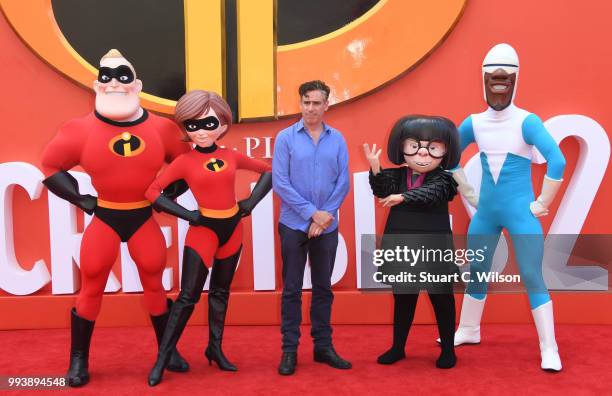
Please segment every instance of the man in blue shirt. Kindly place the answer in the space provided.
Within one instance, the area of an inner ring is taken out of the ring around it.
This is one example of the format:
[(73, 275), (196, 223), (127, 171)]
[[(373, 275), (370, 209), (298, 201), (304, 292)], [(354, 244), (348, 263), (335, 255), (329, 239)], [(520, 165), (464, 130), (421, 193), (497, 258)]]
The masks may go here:
[(282, 375), (290, 375), (294, 373), (297, 362), (297, 350), (300, 335), (302, 287), (307, 254), (310, 260), (312, 285), (312, 300), (310, 313), (312, 326), (311, 333), (314, 340), (314, 360), (341, 369), (351, 369), (351, 364), (336, 354), (332, 344), (330, 319), (333, 296), (331, 288), (331, 279), (338, 241), (338, 209), (349, 191), (348, 152), (345, 141), (341, 133), (323, 122), (323, 116), (328, 107), (329, 87), (319, 80), (303, 83), (299, 89), (302, 119), (279, 133), (276, 138), (273, 159), (273, 189), (282, 201), (280, 219), (278, 227), (281, 242), (283, 287), (281, 314), (282, 349), (283, 353), (278, 371)]

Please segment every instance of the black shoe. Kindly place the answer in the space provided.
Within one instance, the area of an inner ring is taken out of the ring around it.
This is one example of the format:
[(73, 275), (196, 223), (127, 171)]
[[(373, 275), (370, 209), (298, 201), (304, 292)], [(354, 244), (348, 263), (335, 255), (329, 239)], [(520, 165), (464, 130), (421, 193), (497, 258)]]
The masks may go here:
[[(151, 320), (155, 331), (158, 347), (162, 340), (164, 331), (165, 331), (169, 315), (172, 305), (172, 300), (168, 299), (167, 300), (168, 311), (162, 315), (156, 316), (151, 316)], [(185, 372), (189, 371), (189, 365), (187, 361), (180, 355), (178, 351), (175, 346), (171, 353), (170, 359), (166, 367), (167, 370), (175, 372)]]
[(341, 369), (348, 369), (352, 368), (352, 364), (349, 362), (341, 358), (336, 352), (333, 347), (330, 347), (322, 349), (314, 349), (314, 361), (317, 362), (325, 363), (329, 365), (334, 368)]
[(292, 375), (295, 371), (297, 363), (297, 352), (283, 352), (280, 364), (278, 368), (278, 373), (281, 375)]
[(79, 387), (83, 386), (89, 382), (88, 361), (91, 337), (94, 329), (95, 321), (89, 321), (77, 315), (75, 308), (71, 309), (71, 341), (70, 364), (67, 374), (67, 382), (70, 387)]
[(213, 345), (209, 344), (205, 351), (205, 357), (208, 359), (209, 365), (212, 365), (212, 361), (215, 361), (220, 369), (224, 371), (230, 371), (234, 372), (238, 370), (235, 365), (227, 359), (220, 347), (220, 345)]
[(449, 350), (443, 350), (440, 355), (436, 362), (436, 367), (442, 369), (449, 369), (455, 366), (456, 362), (456, 356), (453, 349)]
[(404, 350), (397, 348), (393, 347), (381, 355), (377, 359), (377, 363), (384, 365), (390, 365), (395, 363), (406, 358)]

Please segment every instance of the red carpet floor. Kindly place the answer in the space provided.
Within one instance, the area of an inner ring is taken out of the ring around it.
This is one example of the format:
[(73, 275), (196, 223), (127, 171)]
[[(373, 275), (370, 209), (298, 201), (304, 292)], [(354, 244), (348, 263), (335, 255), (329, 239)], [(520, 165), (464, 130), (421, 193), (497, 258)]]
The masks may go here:
[[(484, 325), (483, 330), (484, 342), (478, 346), (458, 347), (458, 365), (452, 370), (439, 370), (433, 365), (439, 351), (434, 341), (437, 335), (434, 326), (414, 326), (406, 348), (407, 359), (392, 366), (381, 366), (375, 363), (376, 357), (390, 344), (391, 326), (335, 326), (334, 338), (337, 351), (353, 363), (353, 369), (348, 371), (337, 370), (312, 361), (312, 345), (307, 327), (302, 328), (302, 346), (299, 352), (297, 373), (290, 377), (281, 377), (276, 372), (280, 351), (280, 336), (278, 326), (236, 326), (227, 328), (224, 345), (226, 353), (240, 369), (237, 373), (223, 372), (205, 362), (202, 352), (207, 339), (207, 327), (188, 327), (178, 347), (191, 365), (191, 372), (183, 374), (165, 372), (164, 382), (155, 388), (146, 386), (146, 377), (155, 357), (153, 331), (149, 328), (97, 328), (94, 333), (90, 362), (91, 383), (83, 389), (62, 391), (61, 394), (106, 395), (140, 395), (149, 394), (172, 395), (299, 395), (426, 394), (445, 395), (548, 394), (599, 395), (612, 394), (612, 326), (563, 325), (556, 328), (564, 367), (563, 373), (552, 374), (541, 371), (535, 328), (529, 325)], [(0, 331), (0, 375), (62, 375), (68, 365), (69, 330)], [(0, 394), (41, 394), (36, 391), (7, 392), (0, 389)]]

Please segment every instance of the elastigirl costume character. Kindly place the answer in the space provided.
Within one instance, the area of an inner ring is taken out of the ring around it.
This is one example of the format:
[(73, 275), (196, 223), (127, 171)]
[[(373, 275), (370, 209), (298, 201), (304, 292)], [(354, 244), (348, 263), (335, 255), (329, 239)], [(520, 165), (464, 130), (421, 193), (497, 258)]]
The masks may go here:
[[(173, 122), (148, 112), (140, 106), (139, 96), (143, 83), (137, 78), (133, 66), (116, 50), (111, 50), (101, 59), (98, 79), (92, 84), (96, 95), (94, 112), (64, 124), (43, 153), (42, 166), (47, 178), (42, 182), (50, 191), (73, 204), (94, 217), (84, 232), (80, 248), (80, 265), (81, 289), (71, 313), (71, 343), (70, 366), (67, 376), (69, 386), (83, 386), (89, 381), (88, 360), (90, 342), (109, 273), (117, 258), (120, 242), (127, 242), (130, 254), (137, 266), (144, 291), (144, 303), (149, 312), (159, 343), (168, 318), (169, 303), (162, 285), (162, 274), (166, 264), (166, 245), (159, 226), (153, 218), (151, 205), (144, 193), (165, 162), (169, 162), (189, 149), (189, 145), (180, 140), (181, 133)], [(99, 197), (80, 194), (77, 180), (66, 171), (79, 164), (89, 175)], [(173, 350), (169, 369), (176, 371), (188, 371), (189, 365)]]
[[(215, 93), (197, 90), (185, 94), (177, 103), (175, 117), (178, 124), (182, 126), (186, 139), (196, 144), (193, 150), (180, 156), (167, 167), (148, 189), (146, 195), (154, 204), (155, 209), (170, 213), (191, 223), (186, 237), (182, 267), (181, 291), (172, 309), (155, 364), (149, 375), (148, 384), (154, 386), (161, 382), (163, 374), (178, 340), (199, 299), (210, 268), (212, 267), (208, 302), (209, 340), (205, 355), (209, 362), (215, 361), (221, 370), (236, 371), (236, 367), (225, 357), (221, 348), (222, 338), (232, 279), (240, 256), (243, 234), (241, 217), (249, 215), (258, 202), (268, 193), (272, 185), (271, 166), (263, 161), (255, 160), (237, 151), (218, 147), (215, 143), (231, 128), (232, 112), (224, 99)], [(172, 183), (183, 179), (191, 190), (199, 206), (199, 210), (189, 211), (161, 193)], [(248, 169), (262, 174), (249, 198), (237, 203), (235, 193), (235, 177), (237, 169)]]
[[(519, 70), (519, 59), (514, 49), (509, 44), (498, 44), (489, 51), (483, 62), (482, 68), (485, 99), (489, 107), (482, 113), (470, 115), (459, 127), (462, 150), (474, 142), (478, 145), (482, 168), (482, 178), (479, 197), (467, 183), (462, 170), (453, 171), (459, 184), (459, 190), (477, 210), (469, 225), (468, 243), (474, 250), (489, 245), (484, 261), (470, 263), (471, 281), (464, 297), (459, 326), (455, 336), (455, 345), (480, 342), (480, 323), (485, 301), (487, 288), (486, 282), (478, 282), (476, 274), (490, 272), (493, 257), (502, 229), (506, 228), (512, 239), (522, 279), (527, 291), (539, 339), (541, 354), (541, 368), (548, 371), (560, 371), (562, 367), (555, 339), (552, 302), (542, 276), (542, 263), (544, 242), (542, 228), (537, 217), (548, 214), (548, 209), (561, 185), (565, 164), (564, 156), (538, 116), (515, 106), (514, 101)], [(547, 163), (547, 170), (539, 197), (535, 199), (532, 187), (531, 166), (534, 147), (543, 155)]]
[[(406, 116), (397, 121), (390, 134), (387, 151), (389, 160), (399, 168), (381, 169), (379, 158), (382, 150), (376, 151), (375, 144), (371, 151), (368, 145), (364, 144), (364, 150), (371, 167), (370, 186), (384, 207), (390, 207), (380, 248), (393, 250), (397, 247), (415, 249), (430, 249), (442, 252), (453, 248), (448, 205), (457, 193), (456, 184), (451, 173), (446, 170), (456, 167), (460, 157), (458, 132), (454, 124), (444, 117)], [(385, 262), (381, 271), (383, 275), (409, 274), (414, 277), (409, 281), (383, 282), (392, 286), (394, 301), (393, 343), (390, 349), (377, 358), (379, 364), (392, 364), (405, 358), (405, 345), (413, 319), (420, 290), (427, 290), (435, 315), (441, 340), (441, 352), (436, 362), (438, 368), (453, 368), (456, 363), (453, 340), (455, 320), (455, 307), (452, 277), (458, 270), (453, 261), (421, 259), (416, 262)], [(427, 278), (435, 276), (434, 280), (422, 280), (421, 273)]]

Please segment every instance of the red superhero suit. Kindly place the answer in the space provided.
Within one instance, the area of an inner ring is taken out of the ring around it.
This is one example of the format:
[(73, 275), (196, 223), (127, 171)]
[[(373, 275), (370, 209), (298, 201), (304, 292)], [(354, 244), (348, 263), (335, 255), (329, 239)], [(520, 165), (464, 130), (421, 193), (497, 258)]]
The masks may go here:
[[(236, 151), (217, 147), (216, 143), (230, 128), (232, 121), (231, 109), (225, 100), (215, 92), (196, 90), (183, 95), (176, 104), (175, 119), (182, 126), (185, 137), (195, 143), (194, 150), (179, 157), (167, 167), (146, 192), (146, 197), (153, 203), (153, 207), (188, 221), (190, 225), (186, 238), (182, 263), (181, 290), (170, 312), (155, 364), (149, 374), (148, 382), (151, 387), (161, 383), (164, 370), (171, 362), (171, 355), (200, 297), (210, 269), (210, 286), (208, 297), (209, 342), (204, 354), (210, 363), (214, 360), (221, 370), (236, 371), (237, 367), (224, 356), (221, 345), (232, 280), (239, 260), (242, 243), (242, 228), (241, 217), (247, 216), (272, 188), (271, 167), (267, 163), (252, 159)], [(249, 198), (237, 202), (234, 189), (236, 169), (246, 169), (262, 173)], [(170, 183), (185, 182), (192, 191), (199, 206), (198, 210), (188, 210), (171, 199), (174, 194), (167, 191)]]
[(76, 310), (79, 316), (92, 321), (97, 317), (109, 273), (117, 257), (120, 241), (127, 242), (130, 254), (137, 266), (144, 291), (145, 306), (152, 316), (162, 315), (167, 309), (166, 299), (162, 284), (162, 275), (166, 262), (166, 249), (163, 236), (157, 223), (152, 217), (151, 203), (145, 199), (145, 191), (165, 162), (169, 162), (180, 154), (189, 150), (189, 146), (180, 140), (181, 133), (173, 122), (145, 111), (140, 119), (130, 122), (118, 122), (105, 118), (97, 113), (92, 113), (82, 118), (73, 120), (64, 125), (45, 149), (42, 162), (46, 177), (80, 164), (90, 177), (98, 195), (94, 218), (85, 230), (80, 249), (80, 265), (82, 284), (76, 304)]
[(184, 180), (190, 188), (198, 204), (201, 215), (199, 226), (190, 226), (186, 237), (185, 245), (195, 250), (205, 264), (209, 267), (213, 264), (213, 258), (222, 259), (235, 254), (241, 246), (242, 240), (242, 228), (241, 217), (235, 196), (235, 175), (237, 169), (245, 169), (263, 173), (271, 171), (270, 165), (262, 161), (255, 160), (237, 151), (220, 148), (215, 145), (205, 148), (197, 146), (191, 152), (181, 155), (164, 170), (146, 192), (146, 198), (153, 203), (160, 197), (162, 190), (172, 183), (178, 180)]
[[(144, 291), (145, 305), (150, 313), (158, 344), (161, 340), (168, 319), (171, 302), (167, 300), (162, 284), (162, 275), (166, 261), (166, 251), (165, 242), (159, 226), (152, 217), (151, 203), (146, 200), (144, 192), (165, 162), (169, 162), (180, 154), (189, 150), (189, 146), (180, 140), (180, 133), (173, 122), (144, 111), (139, 119), (129, 122), (118, 122), (106, 118), (96, 112), (65, 124), (44, 151), (42, 161), (43, 169), (47, 177), (44, 182), (49, 190), (95, 216), (84, 232), (80, 248), (81, 289), (71, 313), (71, 342), (70, 365), (67, 376), (69, 385), (75, 387), (84, 385), (89, 382), (88, 363), (89, 348), (96, 317), (99, 312), (106, 282), (110, 271), (117, 257), (120, 241), (127, 242), (130, 254), (136, 264)], [(77, 181), (66, 171), (79, 164), (91, 177), (92, 183), (98, 192), (99, 198), (79, 194)], [(189, 370), (189, 364), (173, 348), (168, 370), (183, 372)]]
[[(181, 142), (180, 132), (172, 122), (148, 113), (140, 106), (139, 95), (142, 91), (142, 81), (136, 78), (135, 69), (119, 51), (112, 49), (101, 58), (97, 79), (92, 83), (95, 94), (95, 112), (82, 118), (73, 120), (62, 126), (57, 135), (48, 145), (43, 153), (42, 166), (47, 177), (43, 182), (50, 192), (95, 216), (84, 232), (80, 248), (81, 290), (71, 314), (70, 363), (66, 378), (70, 387), (81, 387), (89, 382), (88, 361), (91, 338), (109, 273), (117, 257), (121, 240), (127, 242), (130, 254), (135, 261), (143, 287), (145, 305), (150, 313), (158, 344), (161, 340), (169, 317), (171, 301), (166, 299), (162, 283), (162, 276), (166, 260), (165, 242), (159, 227), (152, 217), (151, 203), (145, 199), (144, 193), (163, 165), (189, 149), (189, 145)], [(90, 176), (99, 197), (79, 193), (78, 181), (66, 171), (79, 164)], [(168, 370), (184, 372), (190, 367), (174, 348), (170, 353)], [(164, 193), (170, 198), (182, 193), (184, 186), (178, 183)]]

